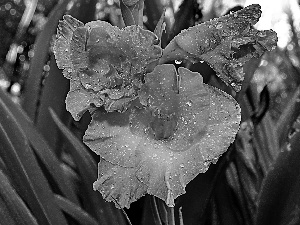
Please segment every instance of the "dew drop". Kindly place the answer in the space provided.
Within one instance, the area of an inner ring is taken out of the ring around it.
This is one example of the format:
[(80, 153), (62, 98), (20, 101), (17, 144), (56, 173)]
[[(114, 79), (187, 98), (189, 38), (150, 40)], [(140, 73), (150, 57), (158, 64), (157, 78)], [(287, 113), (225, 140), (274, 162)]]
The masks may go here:
[(186, 102), (186, 106), (187, 104), (190, 108), (192, 106), (192, 102), (190, 101)]
[(180, 60), (175, 60), (175, 64), (181, 64), (183, 62)]
[(220, 29), (224, 27), (223, 26), (222, 24), (218, 24), (216, 27), (216, 29)]
[(258, 36), (264, 38), (262, 37), (266, 37), (267, 34), (265, 33), (259, 33)]
[(84, 88), (90, 89), (92, 86), (93, 85), (87, 84), (83, 85), (86, 87)]
[(289, 142), (286, 147), (287, 151), (291, 151), (291, 144)]

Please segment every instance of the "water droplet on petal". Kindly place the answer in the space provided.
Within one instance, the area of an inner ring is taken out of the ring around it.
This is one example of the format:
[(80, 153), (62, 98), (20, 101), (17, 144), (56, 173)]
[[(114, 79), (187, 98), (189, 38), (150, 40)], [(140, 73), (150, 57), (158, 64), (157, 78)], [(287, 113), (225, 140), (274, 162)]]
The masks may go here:
[(187, 104), (190, 108), (192, 106), (192, 102), (190, 101), (186, 102), (186, 106)]
[(286, 147), (287, 149), (287, 151), (291, 151), (291, 144), (289, 142)]
[(223, 26), (222, 24), (218, 24), (216, 27), (216, 29), (220, 29), (224, 27)]
[(92, 86), (90, 84), (86, 84), (84, 85), (86, 89), (90, 89)]

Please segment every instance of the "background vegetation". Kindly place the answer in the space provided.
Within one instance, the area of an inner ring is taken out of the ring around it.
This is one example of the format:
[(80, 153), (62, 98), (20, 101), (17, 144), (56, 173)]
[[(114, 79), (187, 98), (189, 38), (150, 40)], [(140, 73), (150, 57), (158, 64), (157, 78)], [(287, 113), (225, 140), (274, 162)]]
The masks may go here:
[[(85, 23), (99, 18), (119, 27), (124, 26), (118, 2), (113, 0), (0, 0), (0, 86), (0, 224), (49, 225), (83, 224), (92, 225), (130, 224), (123, 212), (110, 203), (104, 201), (100, 193), (93, 191), (92, 184), (97, 178), (97, 164), (99, 160), (81, 141), (90, 119), (88, 112), (79, 122), (75, 122), (66, 110), (64, 101), (70, 85), (56, 65), (52, 50), (52, 45), (58, 22), (64, 14), (68, 13)], [(264, 55), (262, 59), (249, 61), (244, 67), (246, 75), (242, 91), (236, 94), (219, 80), (212, 69), (205, 63), (184, 66), (203, 75), (205, 82), (217, 87), (235, 96), (242, 109), (242, 119), (241, 128), (234, 142), (229, 149), (206, 173), (198, 175), (187, 187), (187, 193), (176, 200), (175, 215), (176, 224), (194, 225), (198, 224), (245, 225), (283, 224), (288, 225), (300, 224), (300, 65), (300, 38), (299, 2), (295, 0), (276, 1), (263, 1), (262, 8), (263, 14), (261, 20), (257, 25), (259, 29), (274, 29), (279, 35), (278, 49)], [(166, 31), (163, 35), (162, 44), (163, 48), (180, 31), (194, 25), (239, 9), (254, 1), (190, 0), (177, 1), (157, 0), (145, 0), (144, 27), (153, 31), (166, 6)], [(166, 205), (162, 201), (152, 196), (146, 196), (132, 204), (126, 212), (132, 224), (153, 225), (168, 224)]]

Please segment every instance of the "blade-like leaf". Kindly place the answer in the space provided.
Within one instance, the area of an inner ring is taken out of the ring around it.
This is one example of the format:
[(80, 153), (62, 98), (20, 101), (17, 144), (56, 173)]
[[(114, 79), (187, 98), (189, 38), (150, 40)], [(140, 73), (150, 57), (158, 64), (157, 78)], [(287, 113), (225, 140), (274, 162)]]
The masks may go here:
[(12, 217), (12, 215), (10, 215), (10, 213), (5, 204), (4, 199), (3, 201), (0, 197), (0, 210), (1, 208), (0, 212), (1, 224), (17, 225), (14, 221)]
[(153, 196), (147, 195), (145, 198), (146, 201), (145, 201), (142, 220), (142, 225), (162, 225), (167, 223), (167, 212), (163, 206), (164, 205), (163, 201)]
[(297, 117), (297, 115), (300, 110), (300, 100), (299, 102), (300, 96), (300, 87), (298, 87), (291, 98), (289, 102), (282, 113), (278, 120), (276, 124), (276, 128), (277, 136), (278, 137), (280, 146), (282, 146), (285, 142), (287, 140), (287, 136), (288, 130)]
[(47, 22), (43, 30), (37, 37), (34, 48), (34, 57), (32, 58), (29, 70), (29, 75), (26, 82), (24, 92), (24, 99), (23, 106), (25, 110), (28, 114), (31, 119), (35, 120), (38, 101), (39, 99), (39, 94), (41, 86), (41, 82), (43, 70), (44, 65), (49, 52), (50, 42), (52, 40), (52, 36), (55, 32), (59, 20), (62, 16), (65, 11), (68, 4), (71, 0), (62, 0), (61, 2), (60, 0), (51, 13)]
[(24, 132), (9, 109), (1, 99), (0, 102), (0, 140), (1, 138), (0, 147), (0, 154), (8, 169), (10, 168), (9, 172), (18, 193), (29, 206), (37, 220), (40, 224), (51, 225), (53, 224), (58, 225), (66, 225), (67, 221), (62, 213), (58, 208), (53, 198), (53, 194), (48, 183), (43, 174), (36, 160), (33, 152), (27, 140)]
[[(23, 225), (38, 225), (36, 220), (33, 216), (30, 211), (20, 197), (13, 188), (5, 174), (1, 171), (0, 172), (0, 197), (4, 202), (9, 212), (9, 213), (15, 222), (16, 224)], [(1, 208), (1, 212), (3, 210), (2, 206)], [(2, 220), (1, 223), (3, 222)]]
[(50, 109), (51, 116), (58, 127), (73, 147), (72, 151), (70, 151), (71, 156), (72, 155), (75, 162), (78, 167), (79, 172), (81, 177), (83, 181), (86, 198), (87, 198), (90, 206), (87, 211), (91, 213), (94, 217), (98, 218), (98, 221), (102, 224), (126, 224), (123, 216), (122, 215), (121, 211), (117, 209), (110, 203), (105, 202), (101, 197), (100, 193), (93, 191), (93, 183), (97, 178), (97, 166), (95, 162), (89, 153), (88, 153), (86, 148), (68, 129), (59, 119), (53, 110)]
[(266, 113), (269, 107), (270, 101), (270, 96), (267, 85), (265, 86), (260, 94), (260, 99), (258, 108), (256, 110), (251, 117), (252, 120), (254, 124), (258, 124), (262, 119)]
[(0, 92), (0, 98), (3, 102), (10, 110), (10, 111), (16, 119), (22, 128), (31, 145), (32, 145), (35, 151), (55, 181), (59, 188), (62, 193), (69, 199), (74, 203), (78, 203), (78, 200), (67, 179), (64, 179), (64, 175), (60, 167), (60, 163), (54, 153), (41, 134), (37, 131), (32, 122), (21, 108), (16, 105), (1, 89)]
[(144, 0), (138, 0), (132, 1), (120, 0), (120, 6), (122, 14), (123, 19), (126, 26), (135, 25), (143, 26), (143, 16)]
[(184, 0), (179, 7), (179, 9), (175, 14), (175, 21), (169, 38), (170, 40), (178, 34), (183, 30), (195, 25), (195, 15), (197, 14), (201, 14), (201, 12), (199, 9), (200, 7), (196, 0)]
[(155, 33), (160, 41), (160, 45), (161, 44), (161, 40), (163, 31), (165, 30), (166, 24), (164, 21), (166, 9), (166, 7), (163, 11), (163, 12), (157, 24), (156, 25), (154, 32), (154, 35)]
[(258, 210), (256, 222), (256, 225), (273, 224), (271, 225), (299, 224), (300, 184), (300, 177), (299, 173), (300, 169), (300, 153), (299, 149), (300, 141), (300, 116), (299, 116), (290, 131), (289, 139), (278, 156), (272, 168), (268, 173), (263, 185), (259, 198)]
[(81, 224), (90, 225), (98, 225), (97, 221), (81, 208), (77, 205), (73, 203), (67, 199), (59, 195), (55, 195), (55, 200), (62, 210), (71, 216), (75, 219)]
[(214, 189), (222, 172), (224, 168), (226, 161), (226, 155), (229, 153), (225, 153), (219, 160), (216, 165), (211, 165), (209, 169), (204, 173), (199, 175), (187, 186), (186, 190), (186, 194), (179, 197), (176, 203), (175, 208), (175, 214), (177, 219), (179, 216), (179, 208), (183, 216), (183, 220), (184, 224), (195, 225), (199, 223), (204, 220), (206, 211), (211, 197)]

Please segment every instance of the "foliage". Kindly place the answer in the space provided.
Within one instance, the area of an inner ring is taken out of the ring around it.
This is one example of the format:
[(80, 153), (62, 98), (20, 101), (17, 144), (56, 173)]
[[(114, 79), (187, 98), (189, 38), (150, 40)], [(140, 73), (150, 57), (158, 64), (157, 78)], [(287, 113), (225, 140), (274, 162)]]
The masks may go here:
[[(1, 28), (6, 30), (9, 20), (14, 21), (7, 32), (0, 32), (4, 45), (0, 53), (1, 64), (11, 84), (7, 91), (13, 90), (13, 83), (18, 82), (21, 86), (20, 98), (12, 98), (11, 94), (0, 89), (0, 211), (3, 224), (171, 224), (250, 224), (299, 224), (298, 158), (299, 126), (299, 79), (297, 26), (291, 26), (293, 49), (285, 50), (279, 48), (265, 55), (277, 42), (275, 31), (258, 31), (252, 26), (259, 20), (260, 12), (259, 6), (254, 5), (215, 20), (206, 22), (202, 19), (215, 17), (219, 13), (224, 13), (222, 1), (212, 1), (210, 12), (203, 10), (198, 5), (199, 1), (184, 0), (176, 12), (172, 1), (121, 1), (120, 7), (118, 1), (73, 1), (39, 1), (28, 30), (21, 32), (18, 22), (26, 5), (20, 1), (11, 1), (11, 8), (3, 4), (1, 18), (5, 18), (3, 11), (12, 15)], [(284, 90), (252, 82), (258, 79), (257, 73), (262, 74), (265, 79), (270, 68), (283, 69), (288, 76)], [(16, 62), (6, 61), (5, 56), (14, 44), (18, 46)], [(99, 160), (90, 149), (101, 156), (98, 171), (98, 180), (94, 185), (101, 193), (92, 189), (97, 177), (97, 164)], [(58, 41), (53, 42), (57, 24), (59, 28)], [(44, 24), (35, 23), (36, 18), (43, 18)], [(234, 12), (241, 7), (237, 4), (232, 6)], [(255, 58), (264, 58), (255, 75), (260, 60)], [(66, 105), (71, 114), (66, 111), (64, 100), (67, 95)], [(274, 100), (278, 97), (282, 98), (279, 104)], [(101, 17), (107, 21), (93, 21)], [(285, 89), (288, 97), (281, 97)], [(13, 99), (19, 101), (21, 105), (14, 104)], [(10, 11), (16, 9), (15, 18)], [(294, 18), (289, 14), (291, 25)]]

